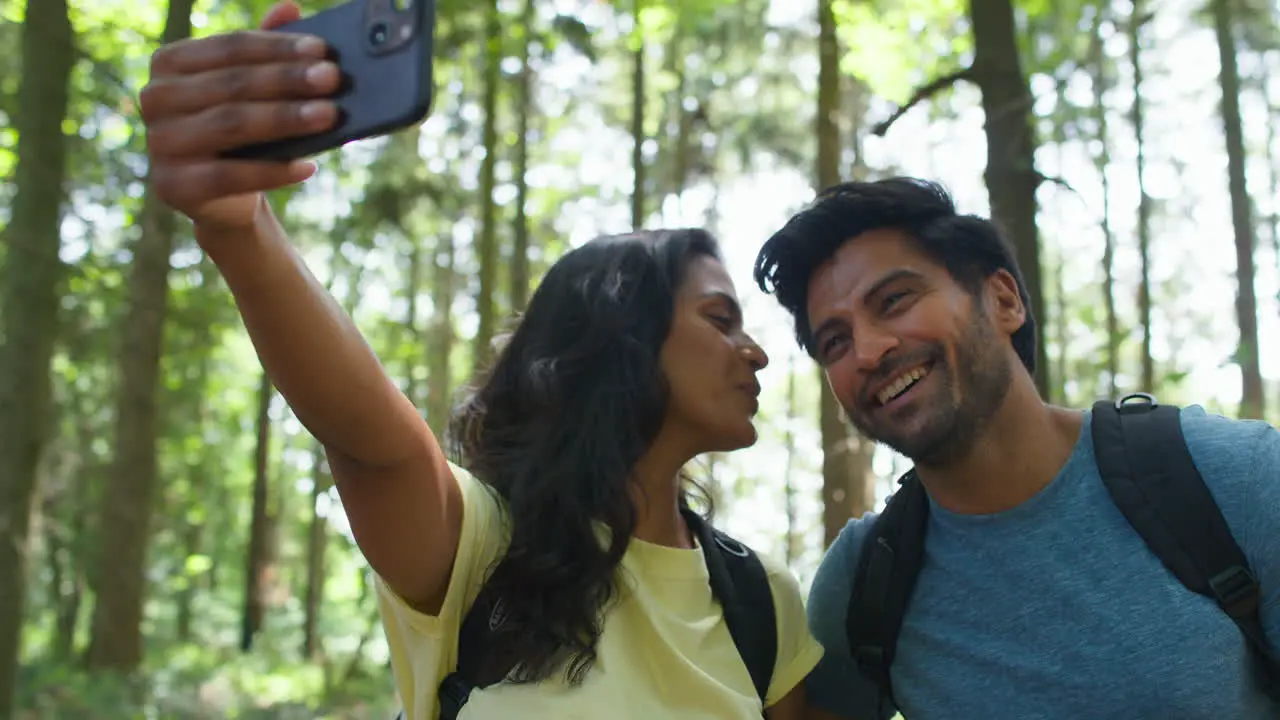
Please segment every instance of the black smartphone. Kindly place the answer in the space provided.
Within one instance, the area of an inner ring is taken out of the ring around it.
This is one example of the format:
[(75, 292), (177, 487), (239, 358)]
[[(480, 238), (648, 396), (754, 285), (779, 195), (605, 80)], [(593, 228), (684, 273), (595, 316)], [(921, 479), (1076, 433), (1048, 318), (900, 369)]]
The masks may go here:
[(381, 135), (420, 123), (429, 113), (433, 92), (434, 0), (353, 0), (275, 29), (279, 31), (309, 34), (322, 38), (330, 46), (330, 59), (338, 65), (344, 80), (334, 97), (340, 111), (338, 124), (324, 132), (238, 147), (225, 153), (227, 157), (246, 159), (288, 161), (318, 154), (355, 140)]

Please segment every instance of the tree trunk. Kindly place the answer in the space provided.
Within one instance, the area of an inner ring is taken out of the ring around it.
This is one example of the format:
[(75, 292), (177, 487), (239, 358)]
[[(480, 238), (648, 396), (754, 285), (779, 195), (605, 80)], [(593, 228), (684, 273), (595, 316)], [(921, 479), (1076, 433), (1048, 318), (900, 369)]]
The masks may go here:
[[(184, 557), (189, 559), (200, 555), (204, 547), (207, 528), (210, 524), (209, 513), (214, 506), (208, 489), (212, 481), (210, 470), (216, 458), (216, 450), (208, 445), (188, 464), (188, 480), (191, 491), (187, 498), (184, 510), (187, 514), (185, 526), (180, 531)], [(190, 643), (194, 638), (195, 603), (201, 583), (201, 577), (207, 570), (194, 572), (184, 563), (182, 570), (185, 581), (176, 597), (175, 624), (176, 636), (179, 642)], [(207, 401), (202, 401), (198, 412), (202, 419), (199, 427), (204, 428), (207, 421)], [(200, 370), (200, 387), (206, 387), (207, 368)]]
[(1055, 365), (1057, 369), (1057, 379), (1047, 401), (1059, 403), (1064, 406), (1071, 406), (1071, 398), (1066, 380), (1070, 377), (1069, 368), (1069, 355), (1068, 348), (1069, 342), (1066, 293), (1065, 280), (1065, 259), (1062, 255), (1062, 250), (1059, 246), (1058, 251), (1059, 256), (1052, 273), (1054, 292), (1056, 321), (1054, 325), (1057, 353)]
[[(1036, 193), (1041, 177), (1034, 167), (1035, 140), (1031, 120), (1032, 99), (1020, 63), (1011, 0), (969, 0), (975, 47), (972, 75), (981, 90), (987, 145), (987, 163), (985, 174), (993, 219), (1009, 235), (1028, 291), (1031, 313), (1042, 326), (1046, 318), (1036, 221), (1037, 205)], [(1047, 397), (1047, 354), (1044, 342), (1038, 342), (1034, 378), (1041, 397)]]
[[(1104, 242), (1102, 261), (1103, 283), (1103, 298), (1105, 307), (1106, 353), (1105, 357), (1109, 397), (1116, 397), (1118, 392), (1118, 377), (1119, 333), (1115, 302), (1115, 287), (1114, 266), (1115, 240), (1110, 221), (1110, 187), (1108, 172), (1111, 161), (1109, 153), (1110, 143), (1107, 108), (1105, 102), (1105, 96), (1111, 86), (1109, 77), (1102, 33), (1103, 14), (1100, 8), (1095, 18), (1091, 45), (1094, 93), (1094, 112), (1099, 150), (1094, 159), (1100, 177), (1102, 196), (1102, 209), (1101, 226)], [(1066, 376), (1062, 375), (1057, 380), (1065, 386)]]
[(675, 23), (670, 40), (665, 50), (667, 70), (676, 80), (668, 104), (668, 128), (674, 128), (675, 134), (672, 153), (671, 191), (676, 201), (678, 214), (684, 212), (684, 195), (688, 187), (692, 156), (691, 138), (694, 115), (683, 106), (688, 90), (688, 81), (686, 67), (686, 55), (683, 51), (688, 22), (685, 8), (681, 5), (675, 11)]
[(646, 177), (643, 147), (645, 140), (645, 106), (646, 94), (645, 61), (646, 46), (641, 21), (642, 0), (634, 0), (633, 17), (634, 24), (631, 40), (633, 59), (632, 101), (631, 116), (633, 183), (633, 190), (631, 198), (631, 213), (632, 227), (637, 230), (642, 228), (645, 220), (646, 204), (645, 189)]
[(1239, 414), (1241, 418), (1260, 419), (1263, 415), (1264, 402), (1258, 348), (1257, 306), (1254, 281), (1255, 275), (1253, 248), (1256, 243), (1250, 202), (1246, 182), (1246, 159), (1239, 101), (1240, 80), (1236, 62), (1236, 52), (1234, 9), (1230, 0), (1212, 0), (1211, 7), (1219, 50), (1222, 97), (1221, 107), (1228, 162), (1228, 179), (1237, 263), (1237, 289), (1236, 310), (1240, 336), (1236, 359), (1241, 368), (1243, 385)]
[[(55, 602), (55, 630), (53, 642), (53, 656), (60, 661), (69, 663), (74, 659), (76, 651), (75, 642), (85, 595), (85, 581), (87, 534), (90, 491), (102, 477), (101, 467), (94, 457), (92, 446), (96, 436), (89, 418), (88, 399), (74, 389), (75, 396), (70, 410), (77, 419), (74, 443), (79, 458), (65, 479), (66, 485), (55, 502), (50, 504), (48, 516), (56, 514), (64, 519), (66, 525), (46, 534), (53, 591), (51, 595)], [(69, 360), (73, 363), (83, 357), (71, 349)]]
[[(68, 541), (57, 548), (63, 556), (54, 567), (60, 570), (57, 599), (55, 632), (53, 646), (54, 657), (63, 662), (70, 662), (76, 655), (75, 639), (79, 625), (85, 590), (83, 553), (87, 515), (82, 498), (77, 496), (71, 498), (73, 518), (66, 532)], [(73, 480), (73, 492), (82, 493), (87, 492), (83, 478)]]
[(479, 266), (479, 285), (477, 299), (478, 327), (474, 341), (473, 360), (476, 370), (488, 365), (495, 328), (496, 303), (497, 247), (496, 231), (497, 213), (494, 195), (496, 184), (497, 126), (497, 96), (500, 79), (501, 49), (501, 27), (497, 0), (489, 0), (486, 4), (486, 48), (482, 104), (484, 113), (483, 138), (485, 153), (480, 172), (480, 198), (482, 206), (481, 229), (477, 251)]
[[(145, 605), (146, 565), (157, 471), (157, 401), (165, 317), (168, 307), (168, 278), (177, 217), (149, 191), (144, 196), (141, 214), (141, 234), (134, 247), (130, 271), (128, 307), (123, 322), (113, 459), (99, 514), (101, 560), (94, 576), (95, 603), (87, 664), (89, 668), (131, 672), (141, 664), (143, 651), (141, 624)], [(193, 0), (170, 0), (162, 43), (166, 44), (190, 37)]]
[[(205, 434), (214, 421), (210, 399), (210, 378), (217, 341), (214, 328), (215, 313), (205, 309), (212, 307), (220, 293), (218, 271), (210, 258), (203, 257), (199, 266), (201, 311), (190, 319), (194, 335), (193, 349), (197, 356), (195, 368), (189, 380), (197, 389), (195, 412), (197, 433)], [(210, 516), (219, 510), (212, 488), (211, 476), (216, 476), (218, 450), (212, 443), (204, 443), (195, 457), (187, 461), (189, 493), (186, 502), (187, 522), (181, 533), (185, 556), (191, 558), (204, 554), (211, 559), (218, 554), (211, 548), (206, 551), (208, 526), (217, 527), (215, 518)], [(179, 642), (188, 643), (195, 637), (194, 621), (196, 600), (200, 588), (208, 583), (208, 579), (201, 576), (212, 571), (210, 567), (194, 573), (184, 566), (185, 582), (176, 599), (176, 635)]]
[[(854, 437), (842, 416), (842, 411), (826, 380), (825, 372), (818, 370), (820, 392), (820, 422), (823, 452), (823, 501), (824, 547), (830, 545), (850, 518), (859, 516), (871, 508), (870, 498), (874, 487), (869, 470), (874, 444)], [(838, 184), (841, 141), (839, 126), (839, 108), (841, 101), (841, 81), (838, 64), (839, 54), (832, 0), (818, 0), (817, 7), (819, 26), (819, 71), (816, 126), (817, 146), (816, 180), (820, 190)]]
[(304, 659), (311, 660), (321, 653), (322, 641), (319, 632), (319, 620), (324, 594), (327, 538), (326, 526), (327, 518), (321, 516), (316, 510), (320, 497), (327, 492), (331, 483), (326, 468), (323, 448), (317, 443), (312, 452), (312, 470), (311, 515), (308, 528), (306, 559), (306, 583), (302, 655)]
[(274, 522), (269, 505), (270, 429), (270, 405), (275, 389), (264, 370), (259, 385), (256, 423), (257, 427), (257, 443), (255, 455), (250, 534), (246, 565), (240, 648), (244, 652), (251, 650), (254, 638), (262, 627), (273, 573), (272, 534)]
[[(408, 277), (405, 291), (406, 299), (406, 314), (403, 330), (407, 332), (410, 338), (410, 346), (413, 352), (405, 355), (404, 393), (414, 405), (418, 406), (417, 370), (420, 368), (418, 352), (422, 345), (422, 334), (419, 328), (419, 299), (424, 261), (424, 254), (421, 241), (413, 237), (408, 259)], [(353, 292), (350, 296), (352, 306), (357, 295)], [(397, 342), (394, 346), (399, 350), (401, 344)]]
[(517, 192), (511, 267), (510, 272), (510, 303), (513, 312), (522, 312), (527, 304), (530, 283), (529, 268), (530, 225), (527, 213), (528, 207), (528, 185), (530, 118), (534, 108), (533, 85), (533, 73), (530, 56), (535, 11), (534, 0), (525, 0), (520, 23), (522, 35), (520, 58), (519, 95), (517, 114), (516, 158), (515, 179)]
[(796, 448), (793, 428), (797, 420), (796, 380), (794, 362), (788, 365), (787, 378), (787, 408), (785, 417), (784, 446), (786, 461), (784, 469), (784, 494), (786, 521), (786, 531), (784, 549), (784, 558), (788, 567), (792, 566), (798, 556), (800, 547), (799, 539), (800, 535), (798, 519), (797, 494), (794, 482)]
[(455, 338), (452, 320), (452, 308), (455, 278), (454, 265), (454, 239), (447, 231), (438, 235), (434, 255), (432, 279), (432, 315), (426, 348), (428, 373), (427, 380), (427, 423), (440, 436), (447, 431), (451, 407), (450, 396), (452, 383), (450, 362)]
[(856, 181), (868, 181), (870, 176), (870, 169), (866, 162), (864, 143), (868, 128), (866, 120), (871, 92), (860, 79), (851, 77), (847, 79), (847, 99), (850, 127), (849, 136), (852, 159), (850, 169), (850, 177)]
[(1142, 330), (1140, 361), (1141, 371), (1140, 390), (1150, 393), (1155, 391), (1154, 364), (1151, 351), (1152, 331), (1150, 272), (1150, 235), (1151, 199), (1146, 190), (1145, 181), (1145, 105), (1143, 96), (1142, 29), (1149, 19), (1142, 0), (1132, 0), (1132, 9), (1129, 21), (1129, 58), (1133, 79), (1133, 100), (1130, 113), (1130, 120), (1134, 130), (1136, 171), (1138, 186), (1137, 233), (1140, 267), (1138, 300), (1139, 320)]
[(60, 258), (60, 212), (66, 168), (66, 149), (62, 129), (68, 108), (69, 78), (76, 51), (66, 0), (28, 0), (22, 33), (21, 50), (24, 73), (19, 87), (15, 126), (18, 131), (18, 158), (13, 181), (15, 190), (10, 221), (3, 235), (7, 247), (0, 272), (0, 331), (5, 339), (0, 344), (0, 719), (11, 717), (26, 591), (26, 568), (30, 514), (36, 490), (36, 476), (50, 420), (50, 365), (58, 326), (59, 288), (62, 272)]
[[(1280, 105), (1271, 90), (1270, 77), (1264, 75), (1262, 82), (1267, 109), (1267, 147), (1269, 174), (1270, 210), (1268, 218), (1269, 233), (1272, 244), (1273, 255), (1277, 273), (1280, 277), (1280, 204), (1280, 151), (1280, 135), (1277, 131), (1277, 123), (1280, 123)], [(1280, 301), (1280, 290), (1277, 290), (1277, 300)], [(1280, 408), (1280, 397), (1276, 404)]]

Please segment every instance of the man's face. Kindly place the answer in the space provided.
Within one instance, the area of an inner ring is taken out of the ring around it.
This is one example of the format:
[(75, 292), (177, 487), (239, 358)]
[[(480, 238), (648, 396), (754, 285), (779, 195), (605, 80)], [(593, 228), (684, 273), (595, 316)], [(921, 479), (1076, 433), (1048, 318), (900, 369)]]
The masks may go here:
[(967, 454), (1003, 401), (1010, 384), (1013, 358), (1010, 336), (1025, 320), (1014, 279), (1002, 271), (988, 278), (975, 296), (958, 283), (943, 267), (920, 252), (902, 230), (879, 228), (849, 240), (810, 279), (807, 308), (815, 353), (835, 394), (854, 425), (863, 433), (923, 465), (943, 465)]

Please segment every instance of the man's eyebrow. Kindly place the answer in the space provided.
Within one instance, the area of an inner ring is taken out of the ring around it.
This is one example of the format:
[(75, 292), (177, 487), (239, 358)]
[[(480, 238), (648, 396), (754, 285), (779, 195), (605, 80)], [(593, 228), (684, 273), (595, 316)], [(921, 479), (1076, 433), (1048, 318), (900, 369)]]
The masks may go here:
[[(867, 303), (880, 292), (893, 283), (905, 280), (916, 280), (925, 277), (920, 272), (905, 268), (899, 268), (887, 273), (873, 284), (863, 295), (862, 302)], [(821, 335), (843, 324), (843, 321), (837, 318), (828, 318), (810, 331), (810, 339), (816, 342)]]
[(888, 273), (873, 284), (863, 295), (863, 301), (867, 302), (891, 284), (904, 280), (915, 280), (923, 278), (923, 275), (917, 271), (905, 268), (899, 268)]

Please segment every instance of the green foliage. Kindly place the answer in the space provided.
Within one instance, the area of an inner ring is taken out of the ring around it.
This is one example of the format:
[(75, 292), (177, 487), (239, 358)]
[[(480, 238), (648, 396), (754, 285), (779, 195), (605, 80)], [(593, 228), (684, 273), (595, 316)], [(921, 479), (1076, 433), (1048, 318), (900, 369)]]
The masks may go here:
[(150, 668), (142, 679), (89, 674), (69, 666), (42, 662), (28, 664), (21, 669), (19, 706), (38, 717), (61, 718), (92, 717), (98, 720), (135, 720), (142, 717), (178, 717), (190, 720), (219, 720), (227, 717), (242, 720), (376, 720), (393, 717), (399, 708), (383, 679), (360, 676), (350, 678), (340, 691), (326, 690), (323, 667), (264, 655), (242, 656), (193, 646), (169, 654), (164, 668)]
[[(816, 82), (812, 7), (781, 23), (779, 0), (644, 2), (635, 23), (633, 2), (537, 5), (533, 25), (520, 23), (521, 2), (500, 3), (502, 82), (498, 99), (498, 144), (484, 149), (480, 130), (484, 29), (480, 6), (463, 0), (438, 0), (434, 112), (421, 127), (324, 154), (315, 180), (270, 197), (292, 239), (318, 278), (354, 316), (389, 371), (420, 405), (468, 382), (479, 262), (471, 248), (479, 226), (478, 168), (486, 151), (497, 159), (498, 287), (506, 288), (514, 237), (519, 53), (529, 39), (534, 93), (529, 119), (528, 219), (532, 278), (584, 237), (625, 228), (630, 179), (632, 52), (643, 42), (646, 54), (644, 153), (650, 222), (721, 225), (751, 328), (775, 356), (764, 382), (757, 448), (707, 463), (725, 527), (769, 553), (785, 546), (805, 583), (822, 552), (817, 377), (806, 357), (794, 358), (789, 325), (748, 286), (749, 248), (803, 196), (783, 197), (789, 183), (812, 176)], [(71, 171), (63, 207), (63, 312), (52, 370), (55, 412), (37, 499), (19, 706), (34, 717), (385, 718), (396, 706), (364, 562), (356, 550), (314, 441), (278, 397), (271, 408), (268, 481), (273, 547), (264, 627), (249, 654), (238, 652), (255, 469), (257, 393), (261, 370), (224, 284), (194, 243), (187, 221), (178, 220), (160, 377), (156, 456), (160, 480), (147, 563), (146, 662), (135, 678), (92, 675), (80, 670), (93, 600), (86, 578), (115, 566), (104, 557), (92, 514), (112, 460), (117, 381), (132, 349), (122, 346), (120, 327), (147, 176), (144, 135), (136, 101), (167, 12), (162, 1), (80, 0), (71, 8), (79, 42), (65, 131)], [(1133, 194), (1123, 91), (1102, 105), (1120, 140), (1113, 160), (1097, 152), (1096, 104), (1088, 82), (1095, 20), (1109, 43), (1101, 61), (1111, 81), (1127, 93), (1122, 8), (1089, 0), (1015, 2), (1023, 66), (1035, 90), (1042, 170), (1059, 154), (1063, 179), (1079, 190), (1041, 193), (1045, 272), (1062, 268), (1062, 288), (1045, 288), (1050, 316), (1042, 326), (1065, 401), (1077, 405), (1107, 392), (1096, 169), (1109, 162), (1122, 198)], [(905, 102), (919, 85), (971, 63), (974, 44), (961, 0), (836, 0), (846, 94), (856, 78), (876, 97), (860, 128), (882, 117), (880, 104)], [(1156, 284), (1158, 388), (1163, 399), (1234, 411), (1231, 402), (1204, 396), (1204, 374), (1231, 362), (1229, 330), (1209, 330), (1231, 301), (1213, 302), (1187, 285), (1206, 276), (1202, 261), (1164, 247)], [(956, 94), (921, 112), (935, 152), (923, 159), (921, 136), (885, 142), (871, 174), (895, 170), (941, 177), (971, 200), (983, 169), (955, 163), (981, 130), (970, 95)], [(23, 2), (0, 2), (0, 180), (0, 225), (8, 220), (17, 140), (11, 117), (21, 72), (17, 50)], [(1117, 266), (1121, 390), (1132, 389), (1139, 366), (1131, 208), (1119, 202), (1111, 211), (1122, 260)], [(196, 35), (256, 26), (271, 0), (203, 0), (192, 15)], [(315, 657), (302, 658), (311, 522), (319, 517), (325, 555)], [(1244, 45), (1251, 52), (1277, 48), (1272, 9), (1254, 0), (1242, 6)], [(1202, 198), (1186, 192), (1155, 206), (1166, 233), (1195, 226)], [(726, 199), (755, 184), (776, 208), (747, 207)], [(1171, 161), (1159, 169), (1189, 188), (1196, 172)], [(786, 483), (795, 501), (793, 518), (778, 512)], [(1189, 141), (1166, 139), (1159, 155), (1176, 156)], [(1254, 137), (1258, 175), (1272, 162)], [(1263, 85), (1273, 61), (1261, 62), (1252, 88)], [(852, 127), (848, 98), (842, 98), (840, 127)], [(896, 470), (881, 453), (875, 470), (884, 477)], [(339, 1), (306, 0), (306, 13)], [(493, 299), (502, 312), (511, 304), (504, 289)], [(448, 342), (454, 347), (436, 368), (436, 352)]]
[(872, 2), (838, 0), (832, 4), (838, 23), (839, 36), (845, 50), (841, 65), (845, 73), (861, 80), (876, 94), (899, 104), (906, 102), (914, 88), (967, 63), (972, 51), (972, 41), (965, 19), (967, 4), (958, 0), (879, 0)]

